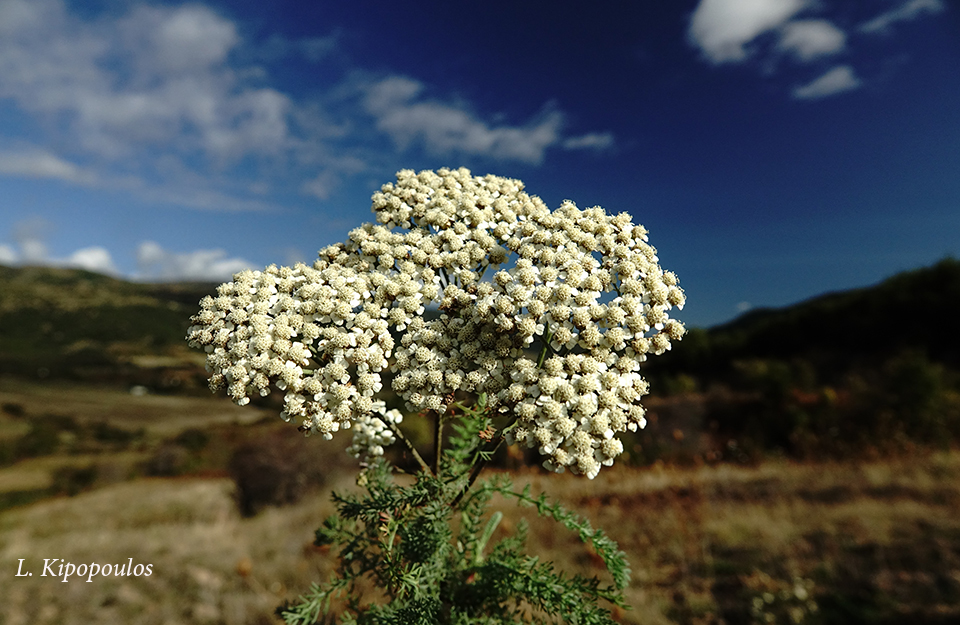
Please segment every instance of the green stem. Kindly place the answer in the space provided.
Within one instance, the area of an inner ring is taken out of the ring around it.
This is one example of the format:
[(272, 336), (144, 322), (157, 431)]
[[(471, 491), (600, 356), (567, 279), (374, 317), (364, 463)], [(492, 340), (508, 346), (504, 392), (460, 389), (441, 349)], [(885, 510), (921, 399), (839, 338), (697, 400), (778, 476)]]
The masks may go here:
[(500, 430), (499, 434), (487, 444), (486, 448), (477, 453), (477, 458), (469, 475), (466, 484), (460, 492), (451, 503), (454, 508), (462, 499), (471, 488), (489, 461), (504, 442), (504, 436), (505, 432), (516, 424), (517, 420), (515, 416), (506, 427)]
[(413, 456), (420, 466), (423, 471), (433, 473), (430, 467), (424, 460), (412, 443), (402, 432), (397, 426), (389, 421), (387, 421), (387, 425), (397, 438), (401, 440), (411, 452)]
[(443, 417), (439, 412), (435, 412), (436, 416), (434, 434), (434, 449), (435, 451), (434, 466), (433, 472), (435, 476), (439, 476), (441, 468), (442, 441), (443, 421)]
[(468, 478), (467, 482), (461, 491), (450, 504), (455, 507), (472, 487), (487, 464), (489, 459), (497, 450), (503, 441), (502, 435), (497, 440), (489, 449), (489, 453), (483, 453), (473, 467)]

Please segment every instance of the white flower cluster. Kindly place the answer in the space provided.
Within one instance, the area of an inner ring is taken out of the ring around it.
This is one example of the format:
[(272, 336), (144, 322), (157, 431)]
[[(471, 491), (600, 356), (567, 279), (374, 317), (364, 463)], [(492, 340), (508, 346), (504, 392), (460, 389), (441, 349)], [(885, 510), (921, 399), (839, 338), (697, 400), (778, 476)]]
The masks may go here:
[[(383, 401), (375, 401), (373, 409), (373, 413), (359, 416), (352, 427), (353, 433), (352, 445), (345, 450), (351, 455), (364, 461), (372, 457), (384, 455), (384, 447), (396, 442), (396, 438), (389, 424), (396, 425), (402, 422), (403, 416), (397, 409), (387, 410)], [(374, 416), (375, 412), (380, 416)]]
[[(489, 405), (515, 419), (507, 441), (538, 448), (550, 470), (570, 470), (591, 477), (623, 451), (617, 434), (645, 426), (640, 398), (648, 389), (638, 370), (648, 354), (661, 354), (685, 333), (682, 325), (667, 314), (674, 307), (682, 308), (685, 298), (674, 274), (662, 271), (643, 227), (632, 224), (630, 214), (608, 215), (599, 207), (581, 210), (568, 201), (553, 212), (537, 197), (526, 194), (520, 181), (493, 176), (473, 177), (467, 169), (416, 172), (405, 170), (372, 197), (378, 223), (354, 229), (346, 242), (323, 249), (313, 266), (269, 267), (263, 272), (242, 272), (204, 301), (187, 337), (191, 345), (205, 348), (212, 389), (224, 387), (235, 401), (246, 404), (250, 393), (267, 394), (271, 382), (286, 393), (283, 418), (302, 420), (303, 428), (327, 437), (372, 412), (384, 369), (392, 357), (393, 387), (412, 412), (431, 410), (442, 413), (457, 392), (487, 393)], [(422, 315), (427, 305), (438, 306), (439, 318), (428, 320)]]

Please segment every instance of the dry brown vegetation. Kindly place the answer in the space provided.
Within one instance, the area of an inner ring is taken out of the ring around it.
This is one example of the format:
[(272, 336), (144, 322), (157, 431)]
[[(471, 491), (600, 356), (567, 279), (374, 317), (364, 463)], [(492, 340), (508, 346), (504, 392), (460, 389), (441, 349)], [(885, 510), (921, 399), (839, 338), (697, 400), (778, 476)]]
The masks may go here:
[[(22, 443), (40, 425), (54, 423), (54, 445), (0, 467), (0, 598), (4, 623), (272, 623), (274, 609), (324, 577), (333, 557), (312, 546), (313, 531), (331, 511), (328, 490), (352, 488), (352, 461), (342, 452), (345, 436), (330, 442), (302, 438), (271, 409), (238, 408), (217, 397), (133, 395), (122, 389), (0, 381), (0, 443)], [(772, 461), (751, 465), (614, 467), (592, 481), (520, 468), (514, 478), (565, 502), (618, 540), (634, 570), (627, 597), (634, 610), (617, 613), (623, 623), (757, 623), (749, 608), (767, 592), (783, 618), (793, 604), (780, 596), (803, 582), (819, 609), (802, 613), (810, 623), (944, 623), (960, 621), (960, 452), (917, 453), (896, 458), (827, 463)], [(529, 551), (571, 572), (602, 574), (599, 562), (572, 534), (534, 518), (531, 511), (505, 504), (501, 533), (515, 529), (521, 517), (531, 520)], [(257, 460), (274, 469), (285, 490), (282, 508), (259, 502), (250, 518), (240, 515), (235, 483), (229, 476), (230, 458), (251, 442), (274, 451)], [(76, 563), (140, 562), (153, 564), (152, 576), (61, 581), (40, 575), (44, 558), (59, 558)], [(20, 557), (35, 572), (33, 577), (14, 577)], [(165, 470), (157, 468), (165, 453), (172, 459)]]
[[(753, 467), (725, 465), (695, 468), (660, 468), (602, 473), (596, 482), (533, 476), (534, 487), (555, 494), (608, 530), (630, 556), (635, 576), (627, 595), (635, 610), (622, 616), (625, 623), (748, 622), (750, 602), (758, 577), (767, 576), (790, 587), (796, 578), (812, 580), (819, 609), (807, 622), (854, 623), (881, 622), (955, 622), (960, 616), (960, 458), (954, 453), (878, 462), (817, 464), (768, 463)], [(546, 529), (537, 537), (559, 562), (582, 565), (588, 563), (569, 537), (559, 538)]]
[[(629, 556), (635, 574), (627, 596), (634, 610), (618, 614), (623, 623), (748, 622), (751, 591), (762, 578), (781, 588), (797, 577), (813, 581), (812, 595), (820, 606), (810, 622), (955, 622), (960, 613), (960, 454), (947, 454), (864, 464), (763, 464), (755, 467), (721, 466), (680, 469), (663, 467), (603, 472), (595, 482), (528, 471), (516, 476), (516, 484), (529, 483), (579, 510), (617, 539)], [(233, 482), (223, 478), (135, 479), (71, 497), (62, 497), (0, 512), (0, 549), (4, 583), (0, 592), (7, 623), (270, 623), (274, 608), (323, 577), (331, 556), (311, 546), (313, 530), (332, 509), (325, 496), (316, 494), (287, 507), (268, 507), (252, 518), (242, 518), (233, 499)], [(571, 571), (598, 573), (597, 563), (572, 536), (506, 504), (502, 532), (512, 530), (522, 515), (532, 520), (530, 551)], [(61, 558), (76, 563), (128, 561), (154, 564), (151, 577), (95, 578), (91, 584), (73, 577), (68, 583), (38, 575), (44, 558)], [(35, 576), (14, 579), (18, 558), (26, 558)], [(348, 472), (328, 478), (335, 488), (352, 488)]]

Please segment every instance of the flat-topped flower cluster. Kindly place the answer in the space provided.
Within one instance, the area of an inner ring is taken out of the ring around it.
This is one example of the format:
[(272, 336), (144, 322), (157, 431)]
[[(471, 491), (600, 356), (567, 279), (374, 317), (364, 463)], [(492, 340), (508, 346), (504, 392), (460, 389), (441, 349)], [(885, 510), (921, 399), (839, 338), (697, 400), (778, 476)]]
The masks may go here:
[[(682, 324), (668, 316), (673, 307), (682, 308), (685, 298), (674, 273), (663, 271), (645, 230), (626, 213), (611, 216), (599, 207), (581, 210), (568, 201), (552, 212), (538, 197), (526, 194), (520, 181), (493, 176), (473, 177), (467, 169), (416, 172), (405, 170), (372, 197), (377, 221), (350, 231), (348, 241), (324, 248), (313, 266), (269, 267), (262, 271), (243, 271), (218, 288), (218, 296), (204, 299), (187, 337), (191, 345), (206, 349), (211, 388), (224, 389), (240, 405), (253, 394), (267, 395), (272, 386), (286, 392), (282, 417), (326, 438), (373, 413), (387, 367), (393, 372), (392, 387), (404, 400), (410, 412), (434, 411), (443, 414), (457, 393), (486, 394), (488, 406), (513, 418), (506, 440), (538, 449), (552, 471), (570, 470), (592, 478), (624, 450), (617, 434), (645, 426), (644, 411), (639, 400), (649, 389), (638, 369), (648, 354), (661, 354), (685, 333)], [(438, 318), (425, 318), (426, 307), (437, 307)]]

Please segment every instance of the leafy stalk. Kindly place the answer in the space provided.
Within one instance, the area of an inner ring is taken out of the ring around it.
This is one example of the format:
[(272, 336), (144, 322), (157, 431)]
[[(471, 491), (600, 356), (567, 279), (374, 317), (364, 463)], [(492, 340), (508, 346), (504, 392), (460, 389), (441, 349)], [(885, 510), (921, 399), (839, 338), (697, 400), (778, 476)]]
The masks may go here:
[[(336, 547), (337, 571), (325, 585), (316, 585), (295, 604), (277, 610), (287, 624), (327, 623), (445, 625), (567, 622), (592, 625), (614, 624), (609, 610), (600, 602), (625, 607), (622, 591), (629, 582), (629, 568), (616, 543), (584, 519), (543, 496), (533, 496), (528, 487), (516, 492), (505, 475), (482, 481), (476, 480), (489, 457), (491, 441), (482, 441), (492, 426), (482, 397), (475, 406), (456, 405), (461, 417), (451, 422), (452, 430), (439, 475), (425, 466), (412, 484), (401, 485), (393, 480), (393, 469), (383, 458), (375, 460), (364, 472), (364, 493), (333, 495), (338, 514), (328, 518), (317, 532), (316, 544)], [(494, 494), (534, 507), (539, 515), (571, 530), (603, 560), (614, 582), (604, 585), (596, 577), (568, 576), (524, 552), (526, 525), (520, 522), (513, 534), (503, 535), (503, 512), (488, 510)], [(359, 590), (371, 584), (381, 592), (368, 596)]]

